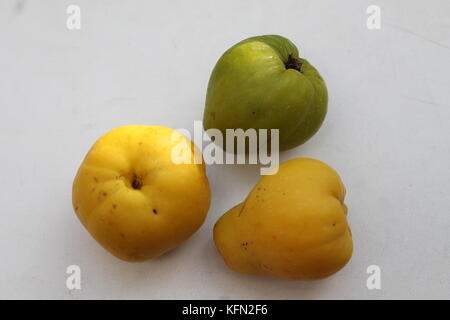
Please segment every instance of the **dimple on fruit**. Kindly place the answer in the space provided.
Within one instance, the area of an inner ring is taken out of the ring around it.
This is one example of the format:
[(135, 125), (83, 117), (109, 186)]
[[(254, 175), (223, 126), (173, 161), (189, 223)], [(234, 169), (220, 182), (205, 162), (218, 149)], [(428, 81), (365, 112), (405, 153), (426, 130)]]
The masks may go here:
[(229, 49), (223, 54), (215, 66), (210, 78), (207, 91), (203, 121), (204, 129), (219, 129), (225, 137), (226, 129), (279, 129), (279, 144), (280, 150), (293, 148), (305, 142), (318, 131), (326, 115), (328, 99), (327, 89), (324, 80), (316, 69), (305, 58), (300, 58), (298, 49), (290, 40), (278, 35), (267, 35), (253, 37), (240, 42)]
[(269, 276), (286, 279), (303, 280), (311, 280), (324, 278), (333, 274), (339, 270), (350, 260), (353, 248), (351, 232), (347, 220), (347, 208), (344, 203), (345, 189), (338, 174), (325, 163), (314, 159), (298, 158), (280, 164), (277, 174), (263, 176), (244, 201), (227, 212), (217, 222), (214, 229), (214, 240), (217, 248), (228, 266), (234, 270), (242, 273)]
[(195, 146), (186, 138), (170, 128), (159, 126), (127, 126), (114, 129), (102, 136), (91, 148), (80, 167), (73, 183), (72, 201), (76, 215), (92, 236), (107, 250), (117, 257), (127, 261), (141, 261), (154, 258), (174, 248), (189, 237), (202, 225), (210, 205), (210, 190), (204, 164), (178, 164), (173, 161), (173, 151), (183, 145), (187, 146), (184, 151), (193, 159)]

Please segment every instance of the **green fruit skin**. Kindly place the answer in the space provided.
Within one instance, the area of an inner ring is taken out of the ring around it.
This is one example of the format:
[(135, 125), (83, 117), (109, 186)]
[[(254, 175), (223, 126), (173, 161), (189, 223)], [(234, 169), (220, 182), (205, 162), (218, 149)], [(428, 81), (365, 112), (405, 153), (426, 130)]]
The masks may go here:
[[(203, 120), (204, 129), (216, 128), (220, 130), (225, 137), (225, 130), (240, 128), (246, 130), (250, 128), (261, 129), (279, 129), (280, 150), (290, 149), (304, 143), (318, 131), (325, 117), (327, 110), (328, 97), (326, 85), (320, 74), (307, 60), (300, 58), (298, 50), (292, 42), (280, 35), (267, 35), (248, 38), (238, 43), (224, 53), (215, 66), (209, 81)], [(286, 69), (285, 64), (290, 56), (302, 62), (301, 72), (294, 69)]]

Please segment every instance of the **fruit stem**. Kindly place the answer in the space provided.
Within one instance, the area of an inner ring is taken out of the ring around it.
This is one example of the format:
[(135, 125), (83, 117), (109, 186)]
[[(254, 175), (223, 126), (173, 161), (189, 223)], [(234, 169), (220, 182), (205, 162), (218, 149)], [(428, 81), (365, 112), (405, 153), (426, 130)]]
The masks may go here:
[(298, 71), (301, 72), (302, 65), (301, 61), (295, 58), (290, 54), (286, 63), (285, 64), (286, 69), (293, 69)]

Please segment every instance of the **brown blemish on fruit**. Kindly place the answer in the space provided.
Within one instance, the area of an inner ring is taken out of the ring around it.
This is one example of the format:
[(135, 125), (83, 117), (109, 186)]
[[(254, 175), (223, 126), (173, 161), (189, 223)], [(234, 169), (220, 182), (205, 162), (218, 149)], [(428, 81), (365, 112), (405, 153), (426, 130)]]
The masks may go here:
[(247, 250), (247, 247), (249, 243), (247, 242), (243, 242), (245, 243), (241, 243), (241, 248), (242, 246), (244, 250)]
[(102, 196), (106, 197), (108, 194), (107, 193), (103, 191), (102, 194)]
[(158, 211), (155, 209), (152, 210), (152, 211), (155, 215), (158, 214)]
[(126, 234), (121, 233), (120, 232), (120, 236), (123, 238), (127, 237), (124, 235)]
[(79, 207), (77, 206), (74, 207), (75, 211), (78, 211)]
[(114, 203), (112, 206), (113, 209), (116, 209), (117, 207), (116, 203), (115, 205)]
[(262, 267), (268, 270), (272, 270), (273, 269), (268, 266), (264, 264), (261, 264)]
[(245, 201), (241, 208), (238, 214), (238, 217), (240, 217), (245, 207), (246, 203)]
[(98, 182), (98, 178), (96, 177), (93, 178), (95, 182)]

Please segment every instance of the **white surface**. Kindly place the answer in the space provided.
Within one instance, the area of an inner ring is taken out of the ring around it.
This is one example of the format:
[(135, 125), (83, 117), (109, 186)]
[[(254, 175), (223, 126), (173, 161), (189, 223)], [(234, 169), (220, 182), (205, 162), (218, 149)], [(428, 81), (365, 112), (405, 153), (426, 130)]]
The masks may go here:
[[(204, 298), (285, 299), (450, 298), (450, 87), (450, 40), (449, 1), (299, 1), (96, 1), (88, 0), (20, 1), (2, 0), (0, 4), (0, 140), (2, 145), (0, 200), (2, 216), (0, 239), (0, 298)], [(349, 220), (353, 231), (355, 249), (353, 259), (342, 271), (328, 279), (316, 282), (292, 282), (235, 273), (226, 267), (212, 243), (212, 226), (222, 213), (242, 200), (259, 177), (257, 166), (218, 165), (207, 167), (213, 196), (208, 218), (200, 230), (179, 248), (157, 260), (134, 264), (119, 261), (100, 247), (81, 226), (71, 209), (71, 184), (76, 171), (89, 147), (101, 135), (113, 127), (129, 124), (155, 124), (192, 130), (194, 120), (201, 120), (207, 83), (215, 62), (227, 48), (246, 37), (270, 33), (285, 35), (298, 45), (300, 52), (318, 68), (327, 82), (330, 97), (329, 110), (325, 123), (317, 135), (303, 146), (282, 154), (282, 160), (303, 156), (321, 159), (339, 171), (348, 191)], [(78, 4), (82, 11), (82, 30), (70, 32), (66, 27), (66, 6)], [(382, 272), (382, 290), (369, 291), (366, 287), (366, 268), (372, 264), (380, 265)], [(66, 266), (78, 264), (82, 271), (82, 289), (70, 292), (66, 287)], [(381, 30), (371, 31), (366, 28), (366, 7), (371, 4), (380, 5), (382, 10)]]

